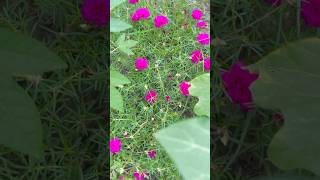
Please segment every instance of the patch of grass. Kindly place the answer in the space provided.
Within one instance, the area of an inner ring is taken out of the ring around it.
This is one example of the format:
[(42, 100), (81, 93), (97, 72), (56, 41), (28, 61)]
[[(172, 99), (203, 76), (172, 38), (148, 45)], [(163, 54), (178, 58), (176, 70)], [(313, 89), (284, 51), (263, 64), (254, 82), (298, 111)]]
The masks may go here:
[(34, 100), (40, 112), (42, 121), (45, 150), (45, 160), (41, 162), (0, 145), (0, 179), (43, 179), (50, 180), (73, 179), (108, 179), (108, 156), (106, 152), (107, 143), (106, 139), (108, 131), (105, 127), (106, 121), (105, 117), (106, 113), (107, 83), (106, 53), (108, 49), (105, 44), (107, 37), (104, 29), (96, 29), (84, 30), (80, 27), (83, 23), (80, 14), (80, 0), (74, 0), (66, 2), (62, 0), (58, 0), (51, 4), (47, 1), (6, 0), (0, 2), (0, 25), (15, 31), (20, 31), (41, 41), (60, 56), (69, 65), (67, 70), (46, 73), (42, 76), (42, 80), (38, 83), (24, 79), (16, 79), (19, 83), (29, 94)]
[[(111, 41), (111, 62), (114, 67), (131, 80), (131, 83), (120, 89), (124, 99), (125, 113), (119, 113), (113, 110), (111, 113), (111, 137), (121, 137), (123, 145), (122, 152), (111, 157), (111, 170), (113, 177), (126, 176), (132, 177), (132, 173), (136, 170), (148, 172), (151, 179), (177, 179), (181, 178), (175, 166), (168, 156), (165, 151), (156, 140), (153, 135), (157, 131), (184, 119), (194, 116), (193, 109), (197, 101), (196, 97), (186, 97), (181, 94), (179, 88), (179, 84), (183, 81), (189, 81), (199, 75), (204, 73), (202, 63), (195, 65), (190, 61), (190, 55), (193, 50), (200, 48), (196, 40), (196, 36), (199, 31), (195, 27), (195, 22), (190, 15), (192, 9), (197, 8), (203, 9), (210, 8), (203, 3), (193, 3), (184, 0), (180, 1), (142, 1), (135, 5), (123, 4), (114, 12), (114, 16), (118, 16), (130, 22), (129, 15), (138, 7), (146, 7), (150, 10), (152, 15), (150, 20), (133, 23), (133, 28), (123, 33), (130, 39), (138, 41), (138, 45), (133, 49), (134, 55), (129, 57), (121, 53), (117, 48), (115, 43), (120, 34), (112, 34)], [(165, 15), (170, 19), (170, 23), (163, 29), (156, 29), (153, 25), (153, 18), (157, 15)], [(135, 71), (134, 62), (137, 57), (146, 57), (149, 61), (150, 67), (145, 71)], [(158, 94), (158, 101), (154, 104), (148, 104), (144, 98), (148, 90), (156, 90)], [(146, 152), (152, 149), (157, 150), (157, 155), (155, 159), (149, 159)], [(202, 49), (206, 52), (205, 57), (209, 56), (209, 47)], [(171, 96), (171, 101), (166, 103), (165, 96), (167, 95)], [(206, 19), (209, 19), (209, 11), (205, 9)], [(126, 137), (122, 134), (125, 132), (129, 133)]]

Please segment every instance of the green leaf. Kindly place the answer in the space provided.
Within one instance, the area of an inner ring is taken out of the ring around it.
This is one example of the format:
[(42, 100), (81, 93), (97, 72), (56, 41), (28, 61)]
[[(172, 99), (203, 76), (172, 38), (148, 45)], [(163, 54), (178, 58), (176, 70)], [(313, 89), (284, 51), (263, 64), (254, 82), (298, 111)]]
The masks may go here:
[(129, 24), (119, 19), (115, 18), (110, 18), (110, 32), (119, 32), (124, 31), (130, 28), (131, 28), (133, 27)]
[(43, 72), (52, 70), (65, 68), (66, 66), (60, 58), (39, 42), (23, 35), (19, 33), (14, 33), (0, 27), (0, 41), (5, 43), (0, 43), (0, 84), (1, 82), (0, 91), (0, 143), (13, 149), (21, 152), (26, 153), (39, 159), (43, 157), (42, 130), (39, 112), (38, 111), (32, 99), (27, 94), (11, 77), (15, 75), (37, 75)]
[(166, 150), (169, 155), (173, 160), (176, 164), (179, 170), (186, 180), (210, 180), (210, 120), (206, 117), (197, 117), (192, 119), (184, 120), (167, 128), (161, 130), (155, 134), (156, 138)]
[(304, 175), (300, 175), (295, 173), (296, 174), (286, 174), (271, 176), (256, 177), (249, 180), (319, 180), (319, 178), (315, 178)]
[(114, 8), (118, 6), (124, 2), (124, 0), (111, 0), (110, 3), (110, 11), (114, 9)]
[(199, 102), (195, 105), (194, 110), (195, 113), (199, 116), (205, 115), (206, 116), (210, 117), (210, 75), (211, 74), (207, 73), (197, 77), (190, 82), (191, 84), (191, 88), (190, 86), (189, 91), (190, 95), (195, 96), (196, 96), (199, 98)]
[(313, 38), (299, 41), (288, 45), (273, 52), (257, 63), (251, 66), (250, 69), (259, 72), (259, 78), (252, 88), (254, 100), (257, 104), (263, 107), (282, 110), (285, 119), (285, 123), (281, 130), (276, 134), (271, 143), (268, 150), (268, 154), (271, 161), (276, 165), (283, 169), (293, 169), (297, 168), (306, 169), (320, 175), (320, 156), (318, 155), (320, 151), (320, 133), (319, 129), (320, 125), (320, 68), (320, 39)]
[(135, 45), (136, 47), (137, 41), (131, 40), (125, 40), (125, 34), (123, 34), (118, 38), (117, 43), (117, 45), (120, 50), (128, 55), (134, 55), (134, 54), (131, 50), (130, 48), (134, 47)]
[(130, 81), (124, 76), (112, 68), (110, 70), (110, 104), (111, 108), (115, 109), (121, 112), (123, 112), (123, 99), (121, 95), (116, 88), (116, 87), (121, 86), (121, 85), (130, 83)]

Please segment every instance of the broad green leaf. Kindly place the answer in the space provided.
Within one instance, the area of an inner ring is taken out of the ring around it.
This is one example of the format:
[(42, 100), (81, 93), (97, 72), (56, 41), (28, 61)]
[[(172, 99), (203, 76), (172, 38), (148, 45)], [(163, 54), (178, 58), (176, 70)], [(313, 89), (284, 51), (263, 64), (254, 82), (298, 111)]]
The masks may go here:
[(195, 113), (199, 116), (205, 115), (206, 116), (210, 117), (210, 75), (211, 74), (207, 73), (197, 77), (190, 82), (191, 84), (191, 88), (190, 86), (189, 91), (190, 95), (195, 96), (196, 96), (199, 98), (199, 102), (195, 105), (194, 110)]
[(320, 176), (320, 156), (318, 155), (320, 151), (320, 130), (320, 70), (320, 39), (315, 38), (311, 38), (289, 44), (273, 52), (257, 63), (251, 66), (250, 69), (259, 72), (259, 78), (254, 84), (252, 88), (255, 103), (265, 108), (280, 109), (284, 115), (285, 119), (285, 124), (275, 136), (269, 146), (268, 153), (270, 160), (276, 165), (283, 169), (291, 169), (300, 168), (309, 170)]
[(319, 178), (310, 177), (305, 175), (293, 174), (284, 174), (280, 175), (270, 176), (256, 177), (249, 180), (319, 180)]
[(115, 18), (110, 18), (110, 32), (119, 32), (124, 31), (132, 27), (131, 25), (119, 19)]
[(116, 7), (123, 3), (125, 0), (111, 0), (110, 3), (110, 11), (114, 9)]
[(0, 62), (0, 133), (0, 143), (15, 150), (31, 155), (39, 159), (43, 157), (42, 130), (39, 113), (32, 99), (27, 94), (13, 79), (13, 75), (37, 75), (43, 72), (52, 70), (65, 68), (66, 66), (60, 58), (39, 42), (23, 35), (19, 33), (14, 33), (4, 29), (0, 29), (0, 55), (1, 53)]
[(118, 38), (117, 43), (117, 45), (120, 50), (128, 55), (134, 55), (134, 54), (131, 49), (132, 47), (136, 46), (137, 42), (138, 41), (130, 40), (125, 40), (125, 34), (123, 34)]
[(124, 84), (127, 84), (131, 82), (124, 76), (118, 72), (111, 68), (110, 73), (110, 104), (111, 108), (115, 109), (121, 112), (123, 112), (123, 100), (121, 94), (117, 91), (116, 87), (118, 87)]
[(206, 117), (197, 117), (192, 119), (184, 120), (167, 128), (161, 130), (155, 134), (156, 138), (166, 150), (166, 151), (173, 160), (181, 173), (186, 180), (210, 180), (210, 120)]

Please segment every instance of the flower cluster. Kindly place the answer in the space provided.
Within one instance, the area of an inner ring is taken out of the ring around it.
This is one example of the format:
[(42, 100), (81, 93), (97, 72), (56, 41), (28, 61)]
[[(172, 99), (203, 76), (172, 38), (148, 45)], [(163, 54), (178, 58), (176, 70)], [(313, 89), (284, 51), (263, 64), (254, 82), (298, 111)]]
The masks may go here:
[[(137, 21), (146, 20), (150, 18), (151, 14), (148, 8), (144, 7), (140, 8), (139, 8), (134, 12), (130, 15), (132, 21), (136, 22)], [(157, 28), (162, 28), (168, 24), (169, 23), (169, 19), (165, 16), (163, 15), (158, 15), (160, 16), (155, 16), (154, 21), (154, 26)], [(136, 3), (139, 1), (129, 1), (129, 3)]]
[[(197, 64), (201, 61), (203, 65), (203, 69), (208, 72), (210, 72), (210, 57), (204, 58), (203, 57), (202, 51), (198, 49), (192, 51), (190, 57), (192, 63)], [(191, 15), (193, 19), (197, 21), (196, 23), (196, 27), (200, 29), (206, 29), (207, 27), (207, 23), (204, 21), (199, 21), (203, 18), (203, 14), (201, 10), (197, 9), (196, 9), (192, 11)], [(200, 47), (204, 45), (209, 45), (210, 43), (210, 37), (208, 33), (199, 33), (197, 36), (197, 40), (200, 46)]]

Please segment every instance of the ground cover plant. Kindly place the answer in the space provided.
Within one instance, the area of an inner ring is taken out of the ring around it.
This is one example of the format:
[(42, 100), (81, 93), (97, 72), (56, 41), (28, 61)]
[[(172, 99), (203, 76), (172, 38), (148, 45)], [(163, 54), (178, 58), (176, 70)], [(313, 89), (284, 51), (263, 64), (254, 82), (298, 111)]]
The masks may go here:
[[(33, 1), (13, 0), (13, 1), (0, 1), (0, 37), (1, 45), (0, 50), (1, 56), (0, 61), (1, 67), (0, 106), (1, 142), (0, 151), (0, 179), (54, 179), (58, 180), (65, 179), (107, 179), (108, 165), (107, 161), (108, 157), (104, 152), (107, 147), (107, 131), (105, 127), (107, 88), (107, 67), (106, 56), (108, 48), (105, 44), (107, 37), (106, 31), (107, 11), (106, 1), (101, 0), (91, 1), (74, 0), (70, 1), (59, 0), (55, 1), (37, 0)], [(95, 8), (97, 4), (101, 9)]]
[[(209, 73), (210, 69), (209, 30), (209, 1), (129, 1), (113, 5), (111, 0), (111, 22), (114, 26), (111, 30), (110, 50), (111, 54), (111, 86), (116, 87), (111, 94), (111, 128), (110, 135), (111, 167), (111, 179), (142, 179), (146, 178), (153, 179), (209, 179), (210, 164), (209, 153)], [(205, 83), (200, 94), (197, 87), (201, 87)], [(189, 160), (194, 157), (199, 163)], [(187, 142), (186, 147), (180, 142)], [(189, 169), (191, 164), (194, 169)], [(198, 132), (206, 132), (198, 135)]]
[(250, 1), (231, 1), (211, 0), (211, 20), (214, 31), (214, 60), (213, 71), (214, 75), (212, 96), (214, 100), (213, 127), (213, 134), (211, 150), (213, 155), (212, 170), (212, 175), (214, 179), (312, 179), (319, 179), (318, 143), (316, 139), (319, 135), (317, 130), (318, 126), (318, 98), (319, 92), (317, 88), (319, 50), (320, 46), (319, 34), (320, 18), (320, 1), (315, 0), (303, 1), (268, 0)]

